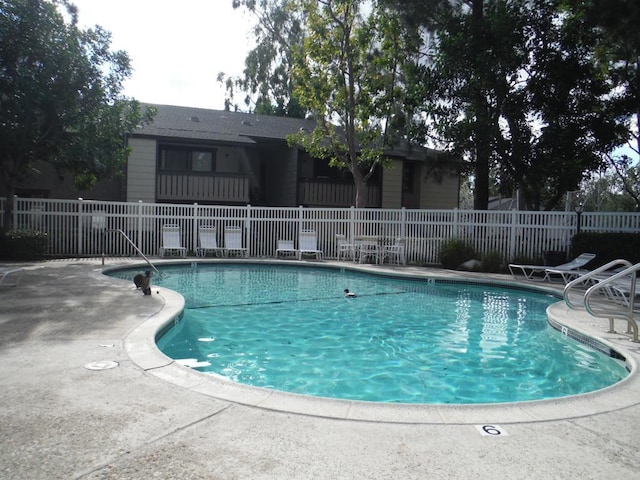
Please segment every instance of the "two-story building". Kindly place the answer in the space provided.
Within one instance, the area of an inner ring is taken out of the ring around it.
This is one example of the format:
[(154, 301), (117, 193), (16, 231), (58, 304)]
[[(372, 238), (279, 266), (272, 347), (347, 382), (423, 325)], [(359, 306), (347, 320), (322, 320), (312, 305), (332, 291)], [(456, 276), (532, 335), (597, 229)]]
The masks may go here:
[[(300, 119), (177, 106), (154, 105), (158, 113), (152, 122), (127, 136), (130, 153), (123, 181), (102, 182), (91, 192), (73, 192), (68, 176), (51, 175), (45, 164), (17, 189), (17, 195), (57, 198), (74, 198), (79, 196), (101, 200), (241, 205), (272, 206), (346, 207), (354, 205), (355, 188), (349, 171), (329, 167), (327, 160), (315, 159), (302, 149), (288, 144), (287, 137), (303, 129), (311, 132), (315, 126), (313, 120)], [(405, 145), (385, 151), (389, 161), (389, 168), (378, 169), (367, 185), (366, 206), (374, 208), (398, 208), (445, 209), (458, 207), (459, 178), (454, 164), (443, 162), (441, 152), (423, 148), (409, 148)]]
[[(131, 201), (218, 204), (245, 204), (275, 206), (344, 207), (354, 205), (355, 189), (350, 172), (328, 166), (327, 160), (314, 159), (301, 149), (288, 144), (286, 137), (302, 129), (312, 131), (315, 125), (311, 120), (172, 106), (156, 105), (158, 112), (153, 122), (129, 136), (130, 155), (127, 167), (126, 200)], [(442, 175), (429, 174), (440, 153), (426, 148), (410, 149), (405, 147), (387, 150), (391, 165), (383, 170), (378, 169), (367, 185), (367, 207), (398, 208), (453, 208), (458, 207), (459, 178), (453, 165)]]

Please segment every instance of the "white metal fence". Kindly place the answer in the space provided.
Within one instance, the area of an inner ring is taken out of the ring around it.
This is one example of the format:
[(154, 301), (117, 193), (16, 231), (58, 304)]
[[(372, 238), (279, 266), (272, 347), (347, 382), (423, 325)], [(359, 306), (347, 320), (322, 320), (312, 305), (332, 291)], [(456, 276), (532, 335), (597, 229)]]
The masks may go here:
[[(318, 236), (318, 245), (326, 258), (335, 258), (337, 254), (336, 234), (378, 236), (390, 238), (403, 237), (407, 239), (407, 261), (411, 263), (438, 264), (441, 243), (454, 238), (468, 240), (479, 253), (499, 252), (507, 262), (517, 256), (533, 258), (540, 257), (544, 251), (568, 251), (572, 235), (576, 233), (578, 216), (573, 212), (548, 212), (384, 209), (224, 206), (92, 201), (14, 198), (13, 228), (26, 228), (47, 232), (49, 239), (49, 254), (53, 256), (91, 256), (105, 254), (111, 256), (134, 256), (137, 252), (115, 229), (122, 229), (145, 255), (157, 255), (162, 242), (161, 227), (165, 224), (178, 224), (181, 228), (182, 244), (193, 254), (198, 245), (198, 225), (216, 225), (219, 245), (223, 245), (224, 226), (239, 226), (243, 228), (245, 245), (252, 257), (273, 257), (278, 239), (296, 240), (301, 229), (314, 229)], [(581, 217), (581, 231), (640, 232), (640, 213), (585, 213)], [(5, 199), (0, 199), (0, 210), (4, 213)]]

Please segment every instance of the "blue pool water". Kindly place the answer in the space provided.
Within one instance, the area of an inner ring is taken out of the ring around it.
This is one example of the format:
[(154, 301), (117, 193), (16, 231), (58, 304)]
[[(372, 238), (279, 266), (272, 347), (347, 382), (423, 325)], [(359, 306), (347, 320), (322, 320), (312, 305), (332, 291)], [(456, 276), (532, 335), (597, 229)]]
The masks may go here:
[[(524, 401), (572, 395), (604, 388), (624, 378), (628, 374), (622, 362), (568, 338), (548, 325), (545, 309), (559, 299), (538, 292), (493, 286), (384, 277), (331, 268), (236, 264), (203, 264), (196, 267), (162, 267), (163, 276), (153, 282), (180, 292), (187, 300), (183, 319), (161, 336), (156, 343), (165, 354), (203, 372), (214, 373), (244, 384), (309, 395), (366, 401), (441, 404), (445, 403), (466, 404)], [(343, 297), (345, 287), (359, 294), (354, 300)]]

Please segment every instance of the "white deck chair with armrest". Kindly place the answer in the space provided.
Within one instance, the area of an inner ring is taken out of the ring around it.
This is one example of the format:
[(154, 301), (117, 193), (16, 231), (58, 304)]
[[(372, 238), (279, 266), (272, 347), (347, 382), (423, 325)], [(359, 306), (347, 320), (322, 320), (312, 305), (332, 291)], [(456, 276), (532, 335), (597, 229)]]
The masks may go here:
[(567, 278), (571, 275), (574, 277), (585, 271), (581, 268), (591, 261), (597, 255), (590, 253), (583, 253), (571, 261), (554, 267), (535, 265), (509, 264), (508, 268), (514, 278), (518, 278), (518, 273), (522, 274), (527, 280), (547, 280), (551, 281), (551, 275), (561, 275), (563, 279)]
[(322, 251), (318, 249), (317, 244), (317, 236), (315, 230), (301, 230), (299, 234), (299, 244), (298, 257), (300, 261), (304, 255), (314, 255), (316, 259), (322, 259)]
[(405, 247), (406, 241), (404, 238), (396, 238), (395, 242), (390, 245), (386, 245), (382, 247), (382, 251), (380, 259), (381, 265), (387, 259), (390, 264), (392, 263), (398, 265), (405, 265), (406, 263)]
[(225, 227), (224, 235), (224, 239), (225, 243), (224, 248), (227, 254), (236, 254), (244, 257), (248, 257), (248, 249), (243, 246), (243, 234), (241, 227)]
[(340, 260), (343, 258), (353, 260), (355, 257), (355, 249), (353, 244), (348, 242), (346, 236), (343, 234), (336, 234), (337, 250), (337, 259)]
[(181, 233), (179, 225), (172, 224), (168, 224), (162, 226), (162, 246), (159, 251), (159, 256), (165, 256), (166, 253), (174, 252), (183, 257), (186, 257), (187, 249), (181, 245)]
[(357, 239), (356, 248), (357, 257), (359, 263), (373, 262), (374, 263), (380, 263), (382, 250), (381, 249), (379, 236), (364, 236)]
[(297, 257), (299, 251), (295, 248), (293, 240), (277, 240), (277, 248), (275, 254), (276, 257), (283, 256), (293, 256)]
[(199, 238), (199, 247), (196, 251), (197, 255), (202, 257), (206, 256), (208, 252), (212, 252), (217, 256), (225, 256), (225, 250), (223, 247), (219, 247), (217, 243), (217, 230), (215, 226), (205, 225), (200, 225), (198, 230)]

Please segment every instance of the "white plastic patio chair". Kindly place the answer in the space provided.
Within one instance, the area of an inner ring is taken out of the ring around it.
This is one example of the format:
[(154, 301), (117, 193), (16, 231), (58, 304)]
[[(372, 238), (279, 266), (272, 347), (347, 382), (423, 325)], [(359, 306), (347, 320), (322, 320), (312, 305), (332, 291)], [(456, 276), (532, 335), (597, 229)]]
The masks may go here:
[(217, 230), (215, 226), (204, 225), (200, 225), (198, 230), (199, 238), (199, 247), (196, 251), (197, 256), (206, 256), (208, 252), (212, 252), (217, 256), (225, 256), (225, 248), (217, 246)]
[(183, 257), (186, 257), (187, 249), (181, 245), (180, 226), (173, 224), (168, 224), (162, 226), (162, 246), (159, 251), (160, 256), (164, 257), (166, 253), (174, 252)]
[(317, 236), (315, 230), (301, 230), (299, 234), (299, 244), (298, 257), (300, 261), (304, 255), (314, 255), (316, 259), (320, 260), (322, 257), (322, 251), (318, 249), (317, 244)]
[(383, 246), (380, 258), (380, 264), (384, 263), (384, 261), (388, 259), (388, 264), (404, 265), (406, 264), (405, 253), (405, 248), (406, 240), (403, 238), (396, 238), (395, 242), (391, 245), (387, 245)]
[(352, 260), (355, 258), (354, 245), (348, 242), (344, 234), (336, 234), (337, 248), (337, 259), (340, 260), (343, 258)]
[(242, 246), (243, 244), (242, 231), (242, 227), (225, 227), (224, 236), (224, 249), (227, 254), (236, 254), (244, 257), (248, 257), (248, 249)]
[(299, 251), (295, 248), (293, 240), (277, 240), (277, 248), (275, 254), (276, 257), (283, 256), (292, 256), (297, 257)]

